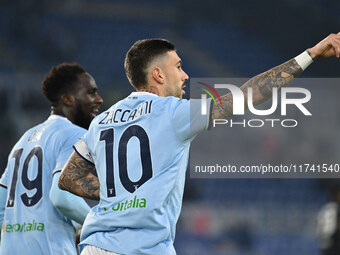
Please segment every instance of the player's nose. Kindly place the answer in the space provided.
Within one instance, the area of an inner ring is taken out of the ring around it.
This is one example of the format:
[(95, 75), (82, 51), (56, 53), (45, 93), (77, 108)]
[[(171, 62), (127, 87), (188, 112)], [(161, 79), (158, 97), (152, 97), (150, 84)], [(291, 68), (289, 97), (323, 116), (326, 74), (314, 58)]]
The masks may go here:
[(189, 77), (185, 71), (183, 71), (183, 80), (185, 81), (189, 79)]
[(97, 104), (102, 104), (103, 102), (103, 100), (99, 94), (97, 92), (95, 100), (96, 105)]

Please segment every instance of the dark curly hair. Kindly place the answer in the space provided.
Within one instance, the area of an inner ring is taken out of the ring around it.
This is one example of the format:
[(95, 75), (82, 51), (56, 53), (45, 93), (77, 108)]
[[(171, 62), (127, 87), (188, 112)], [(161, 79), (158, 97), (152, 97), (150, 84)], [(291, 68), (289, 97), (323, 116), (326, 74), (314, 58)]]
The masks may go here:
[(86, 72), (84, 68), (80, 64), (76, 63), (62, 63), (62, 64), (52, 67), (48, 74), (46, 76), (42, 83), (42, 89), (43, 93), (49, 102), (54, 106), (57, 104), (63, 94), (72, 90), (76, 81), (78, 80), (78, 75)]
[(126, 55), (124, 66), (126, 73), (128, 79), (133, 86), (137, 89), (139, 89), (146, 85), (147, 85), (147, 75), (146, 70), (151, 62), (157, 57), (166, 53), (170, 51), (175, 51), (176, 49), (174, 45), (168, 41), (164, 39), (159, 39), (150, 39), (140, 40), (133, 44), (133, 45), (129, 50)]

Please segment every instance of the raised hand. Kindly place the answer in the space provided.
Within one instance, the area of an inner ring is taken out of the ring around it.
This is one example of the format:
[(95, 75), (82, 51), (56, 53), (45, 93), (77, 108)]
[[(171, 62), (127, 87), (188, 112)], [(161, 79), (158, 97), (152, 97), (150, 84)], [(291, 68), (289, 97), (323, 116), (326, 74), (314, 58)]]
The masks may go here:
[(336, 56), (338, 59), (340, 55), (340, 32), (336, 34), (331, 34), (324, 39), (313, 47), (307, 50), (313, 59), (322, 58), (326, 58)]

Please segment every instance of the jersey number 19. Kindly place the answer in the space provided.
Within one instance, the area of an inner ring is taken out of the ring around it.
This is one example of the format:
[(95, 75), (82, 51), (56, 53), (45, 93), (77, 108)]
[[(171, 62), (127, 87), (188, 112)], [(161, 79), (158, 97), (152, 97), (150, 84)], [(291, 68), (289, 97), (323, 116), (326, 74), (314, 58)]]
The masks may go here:
[[(43, 152), (41, 147), (35, 146), (30, 152), (27, 156), (24, 162), (23, 167), (21, 174), (21, 183), (27, 190), (31, 190), (36, 189), (36, 191), (33, 196), (29, 196), (25, 193), (21, 194), (21, 199), (25, 206), (31, 207), (38, 203), (42, 197), (42, 170)], [(13, 207), (14, 205), (15, 196), (18, 179), (18, 174), (20, 163), (21, 157), (23, 152), (23, 148), (15, 150), (12, 157), (15, 159), (14, 169), (12, 179), (9, 196), (7, 203), (7, 207)], [(33, 159), (34, 155), (36, 157), (38, 164), (36, 177), (34, 179), (30, 179), (28, 176), (29, 162)]]

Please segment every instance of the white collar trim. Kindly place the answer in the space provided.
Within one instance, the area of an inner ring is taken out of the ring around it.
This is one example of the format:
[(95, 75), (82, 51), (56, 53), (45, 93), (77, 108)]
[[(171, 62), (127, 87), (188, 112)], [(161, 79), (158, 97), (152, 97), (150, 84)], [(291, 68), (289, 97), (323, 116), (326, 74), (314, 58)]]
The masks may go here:
[(154, 96), (158, 97), (158, 95), (148, 92), (141, 92), (135, 91), (137, 92), (132, 92), (131, 95), (145, 95)]
[(53, 114), (49, 116), (48, 120), (58, 119), (62, 119), (65, 120), (69, 122), (72, 122), (65, 117), (59, 115)]

